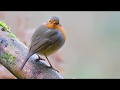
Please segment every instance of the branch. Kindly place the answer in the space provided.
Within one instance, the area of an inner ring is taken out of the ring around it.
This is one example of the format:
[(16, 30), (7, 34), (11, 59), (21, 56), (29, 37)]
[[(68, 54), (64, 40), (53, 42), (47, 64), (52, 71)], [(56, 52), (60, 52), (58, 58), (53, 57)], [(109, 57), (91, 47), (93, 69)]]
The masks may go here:
[(0, 63), (10, 71), (16, 78), (21, 79), (63, 79), (63, 78), (58, 72), (53, 69), (49, 68), (48, 67), (47, 63), (43, 60), (36, 61), (35, 59), (38, 58), (36, 54), (31, 57), (25, 65), (22, 71), (21, 72), (20, 68), (27, 54), (28, 50), (27, 45), (26, 47), (23, 43), (22, 44), (19, 40), (13, 33), (12, 35), (12, 32), (0, 26)]

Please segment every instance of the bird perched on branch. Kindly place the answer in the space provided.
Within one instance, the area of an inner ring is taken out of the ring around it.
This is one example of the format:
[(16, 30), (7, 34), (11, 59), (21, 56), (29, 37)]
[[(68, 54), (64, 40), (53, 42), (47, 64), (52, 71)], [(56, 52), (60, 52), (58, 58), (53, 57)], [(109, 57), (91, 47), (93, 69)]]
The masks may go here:
[(41, 59), (39, 55), (44, 55), (48, 61), (50, 65), (49, 67), (54, 69), (49, 60), (47, 57), (48, 56), (54, 53), (60, 49), (64, 44), (66, 40), (66, 34), (61, 24), (60, 23), (59, 17), (55, 16), (52, 16), (49, 20), (38, 27), (34, 33), (31, 39), (31, 42), (28, 53), (20, 69), (22, 70), (24, 66), (30, 57), (34, 54), (38, 54), (40, 60)]

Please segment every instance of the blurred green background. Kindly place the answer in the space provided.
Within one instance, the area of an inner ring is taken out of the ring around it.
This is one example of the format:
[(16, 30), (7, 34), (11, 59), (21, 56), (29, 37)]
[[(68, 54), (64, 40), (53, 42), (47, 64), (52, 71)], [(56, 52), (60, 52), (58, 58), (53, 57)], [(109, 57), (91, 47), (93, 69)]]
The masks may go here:
[(45, 22), (52, 16), (57, 16), (60, 18), (60, 22), (65, 30), (67, 35), (67, 39), (66, 42), (62, 48), (58, 51), (56, 55), (55, 54), (50, 56), (49, 58), (54, 59), (54, 56), (60, 60), (51, 60), (51, 62), (55, 65), (52, 65), (60, 70), (60, 74), (65, 78), (116, 78), (120, 78), (120, 12), (114, 11), (0, 11), (0, 21), (6, 22), (5, 23), (9, 26), (10, 26), (12, 32), (18, 37), (19, 37), (22, 42), (26, 42), (28, 46), (32, 34), (39, 25)]

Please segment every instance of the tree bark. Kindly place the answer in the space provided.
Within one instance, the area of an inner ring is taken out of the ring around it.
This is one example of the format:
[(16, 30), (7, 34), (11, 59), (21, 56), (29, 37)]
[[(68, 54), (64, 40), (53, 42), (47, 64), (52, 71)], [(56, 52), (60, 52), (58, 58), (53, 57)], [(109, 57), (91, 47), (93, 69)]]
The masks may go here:
[[(26, 45), (19, 41), (19, 39), (15, 37), (12, 33), (13, 32), (9, 32), (5, 30), (0, 26), (0, 63), (5, 67), (18, 79), (63, 79), (63, 78), (56, 70), (49, 68), (48, 67), (47, 63), (43, 60), (36, 61), (36, 58), (38, 58), (36, 54), (31, 57), (25, 65), (23, 69), (21, 71), (20, 68), (26, 56), (28, 51), (28, 47)], [(23, 37), (24, 39), (24, 36)]]

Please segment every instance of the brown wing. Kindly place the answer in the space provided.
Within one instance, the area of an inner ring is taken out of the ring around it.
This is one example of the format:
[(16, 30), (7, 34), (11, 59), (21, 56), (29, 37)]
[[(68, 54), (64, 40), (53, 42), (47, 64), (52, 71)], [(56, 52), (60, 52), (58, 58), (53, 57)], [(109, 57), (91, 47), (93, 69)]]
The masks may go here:
[[(48, 38), (47, 37), (43, 39), (39, 37), (37, 38), (36, 39), (31, 45), (30, 52), (32, 52), (34, 54), (40, 50), (47, 47), (53, 43), (58, 39), (59, 39), (59, 35), (57, 33), (52, 36)], [(39, 39), (38, 40), (38, 38), (39, 38)]]

